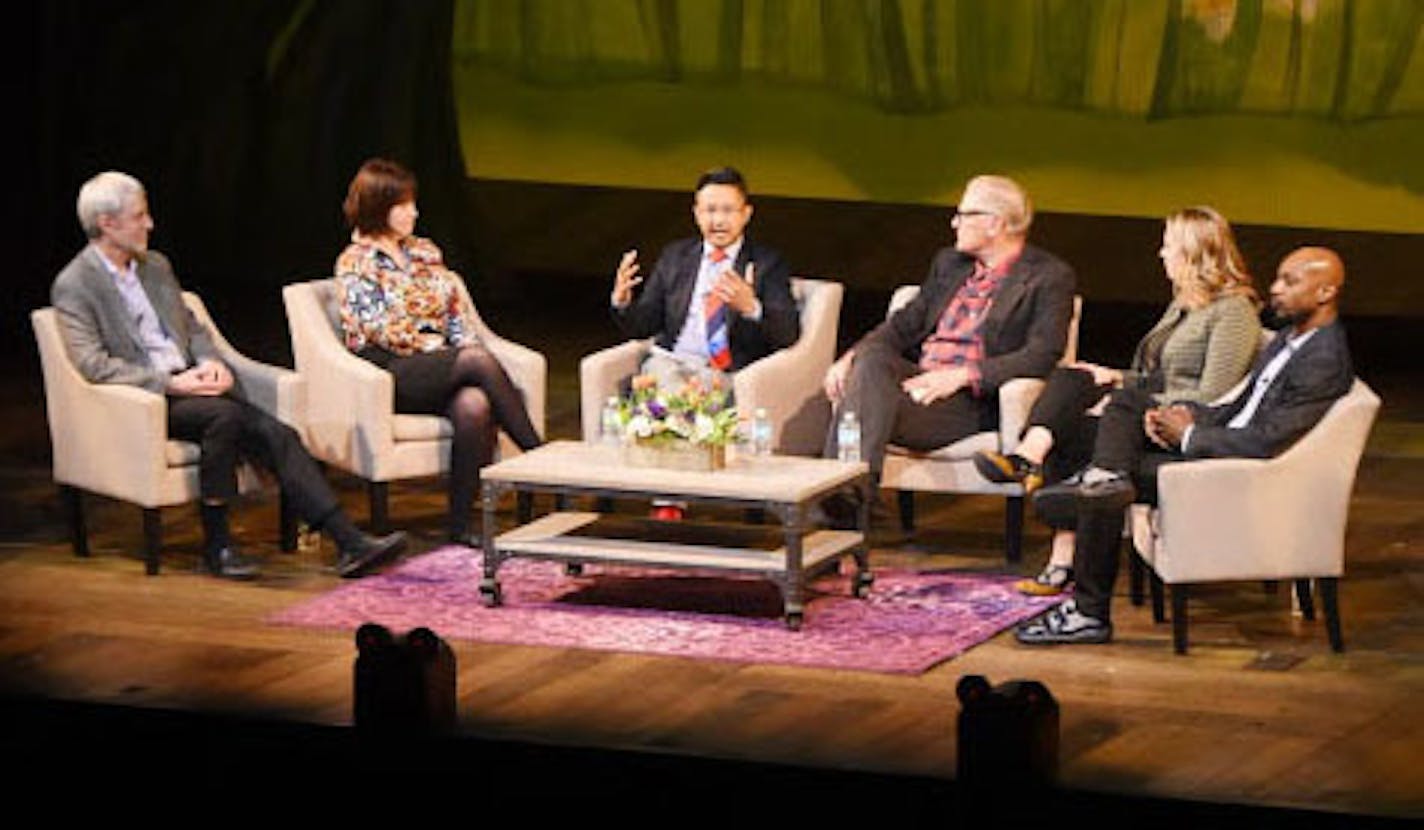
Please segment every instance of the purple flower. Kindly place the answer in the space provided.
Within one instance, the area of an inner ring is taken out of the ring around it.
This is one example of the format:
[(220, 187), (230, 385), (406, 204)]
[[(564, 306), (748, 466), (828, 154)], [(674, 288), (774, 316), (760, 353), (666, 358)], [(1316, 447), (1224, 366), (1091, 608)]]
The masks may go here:
[(668, 410), (664, 404), (656, 400), (650, 400), (648, 403), (648, 412), (655, 418), (662, 418), (666, 416)]

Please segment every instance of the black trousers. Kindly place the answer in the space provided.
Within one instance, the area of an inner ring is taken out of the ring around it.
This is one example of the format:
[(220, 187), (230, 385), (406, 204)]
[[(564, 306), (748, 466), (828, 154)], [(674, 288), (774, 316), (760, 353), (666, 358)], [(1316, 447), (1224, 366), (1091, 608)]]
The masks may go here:
[(1047, 429), (1054, 436), (1054, 446), (1044, 463), (1045, 483), (1056, 483), (1082, 468), (1091, 460), (1098, 430), (1098, 417), (1087, 414), (1109, 390), (1094, 384), (1091, 372), (1059, 366), (1049, 374), (1044, 388), (1031, 409), (1027, 421), (1027, 427), (1039, 426)]
[[(1113, 392), (1100, 420), (1093, 458), (1094, 465), (1130, 476), (1137, 490), (1137, 501), (1149, 504), (1157, 503), (1157, 474), (1162, 464), (1183, 460), (1181, 455), (1160, 450), (1148, 440), (1143, 425), (1143, 416), (1155, 403), (1150, 391), (1143, 389), (1121, 389)], [(1124, 511), (1081, 511), (1078, 518), (1074, 557), (1075, 601), (1081, 613), (1106, 621), (1110, 620), (1112, 595), (1119, 565), (1119, 554), (1124, 526)]]
[(978, 399), (967, 389), (928, 405), (915, 403), (901, 387), (902, 381), (923, 372), (919, 366), (888, 346), (876, 343), (861, 348), (856, 353), (841, 402), (835, 409), (824, 447), (824, 457), (835, 458), (838, 450), (837, 427), (844, 411), (853, 411), (861, 424), (861, 455), (877, 481), (882, 473), (887, 444), (893, 443), (915, 450), (933, 450), (986, 429), (996, 429), (998, 416), (997, 397), (990, 395)]
[(199, 465), (200, 489), (203, 499), (227, 501), (237, 495), (236, 467), (239, 460), (249, 460), (274, 473), (295, 513), (310, 525), (319, 529), (339, 507), (339, 502), (294, 430), (246, 402), (226, 396), (212, 397), (170, 397), (168, 402), (168, 432), (171, 438), (197, 443), (202, 450)]

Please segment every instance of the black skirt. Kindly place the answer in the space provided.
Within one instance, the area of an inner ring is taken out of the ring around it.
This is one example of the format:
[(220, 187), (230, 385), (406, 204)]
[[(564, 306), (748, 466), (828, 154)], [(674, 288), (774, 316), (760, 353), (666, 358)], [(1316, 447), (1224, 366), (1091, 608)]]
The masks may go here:
[(355, 353), (392, 374), (395, 382), (395, 411), (404, 414), (445, 414), (453, 391), (451, 381), (453, 365), (458, 355), (458, 349), (447, 348), (432, 352), (417, 353), (409, 356), (399, 356), (379, 347), (369, 345)]

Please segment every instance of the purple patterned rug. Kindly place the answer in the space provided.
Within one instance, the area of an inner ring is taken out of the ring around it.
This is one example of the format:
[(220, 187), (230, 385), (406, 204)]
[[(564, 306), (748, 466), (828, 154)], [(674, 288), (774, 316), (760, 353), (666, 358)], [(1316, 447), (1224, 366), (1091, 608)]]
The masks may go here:
[(849, 596), (849, 577), (829, 574), (810, 587), (802, 630), (793, 632), (783, 625), (780, 592), (768, 581), (707, 573), (589, 565), (580, 577), (567, 576), (559, 563), (518, 559), (505, 561), (500, 570), (504, 606), (486, 609), (479, 600), (481, 554), (468, 548), (451, 546), (432, 551), (379, 575), (365, 578), (278, 612), (268, 623), (353, 630), (364, 622), (378, 622), (398, 632), (425, 625), (443, 637), (484, 642), (622, 651), (684, 657), (908, 674), (922, 673), (1059, 601), (1055, 598), (1024, 597), (1012, 589), (1013, 576), (879, 569), (870, 595), (861, 601)]

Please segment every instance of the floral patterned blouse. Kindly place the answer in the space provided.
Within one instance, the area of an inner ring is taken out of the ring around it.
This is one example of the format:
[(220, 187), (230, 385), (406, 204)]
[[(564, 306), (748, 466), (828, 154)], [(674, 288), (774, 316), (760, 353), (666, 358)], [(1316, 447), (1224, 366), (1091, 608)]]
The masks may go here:
[(367, 240), (354, 241), (338, 257), (335, 268), (341, 298), (340, 319), (347, 348), (354, 352), (373, 345), (402, 356), (477, 343), (463, 314), (457, 274), (445, 267), (440, 249), (429, 240), (413, 236), (401, 241), (401, 248), (410, 262), (405, 266)]

